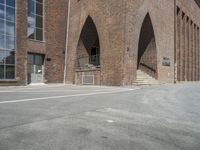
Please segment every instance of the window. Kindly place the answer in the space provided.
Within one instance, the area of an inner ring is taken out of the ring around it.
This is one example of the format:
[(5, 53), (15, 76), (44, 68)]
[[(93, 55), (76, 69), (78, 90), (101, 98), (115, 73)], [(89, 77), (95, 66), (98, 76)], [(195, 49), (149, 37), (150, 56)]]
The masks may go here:
[(90, 60), (90, 64), (92, 64), (96, 66), (99, 66), (100, 65), (100, 61), (99, 56), (100, 58), (100, 53), (99, 48), (95, 47), (93, 47), (92, 49), (91, 47)]
[(28, 0), (28, 37), (31, 39), (36, 40), (43, 41), (43, 0)]
[(15, 0), (0, 0), (0, 80), (13, 79), (15, 79)]

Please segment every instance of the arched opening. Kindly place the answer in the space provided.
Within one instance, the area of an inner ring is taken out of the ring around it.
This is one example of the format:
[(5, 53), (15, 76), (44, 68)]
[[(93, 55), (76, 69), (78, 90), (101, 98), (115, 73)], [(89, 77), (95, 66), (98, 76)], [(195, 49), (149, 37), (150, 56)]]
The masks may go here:
[(91, 17), (89, 16), (86, 21), (81, 32), (77, 48), (77, 57), (76, 68), (79, 69), (95, 69), (100, 68), (100, 48), (99, 39), (96, 27)]
[(91, 17), (89, 16), (88, 16), (82, 29), (78, 43), (77, 47), (76, 58), (76, 69), (75, 80), (75, 84), (94, 85), (99, 85), (101, 84), (100, 55), (100, 45), (99, 38), (98, 34), (97, 29)]
[(140, 33), (139, 43), (138, 50), (138, 58), (137, 69), (142, 71), (151, 76), (155, 78), (157, 78), (157, 56), (156, 43), (153, 26), (151, 20), (149, 13), (148, 13), (145, 18), (142, 25)]

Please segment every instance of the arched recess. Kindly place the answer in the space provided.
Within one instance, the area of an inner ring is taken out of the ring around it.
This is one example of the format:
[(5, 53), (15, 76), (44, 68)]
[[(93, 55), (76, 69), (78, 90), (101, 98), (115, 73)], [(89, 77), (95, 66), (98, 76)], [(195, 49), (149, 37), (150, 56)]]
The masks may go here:
[(98, 33), (95, 24), (90, 16), (88, 16), (82, 29), (79, 39), (77, 47), (76, 60), (76, 69), (95, 69), (100, 68), (100, 45)]
[(140, 70), (141, 70), (146, 73), (150, 75), (155, 78), (157, 78), (157, 56), (156, 41), (153, 27), (151, 19), (149, 13), (147, 13), (142, 24), (141, 31), (140, 29), (140, 34), (138, 48), (138, 52), (137, 69)]

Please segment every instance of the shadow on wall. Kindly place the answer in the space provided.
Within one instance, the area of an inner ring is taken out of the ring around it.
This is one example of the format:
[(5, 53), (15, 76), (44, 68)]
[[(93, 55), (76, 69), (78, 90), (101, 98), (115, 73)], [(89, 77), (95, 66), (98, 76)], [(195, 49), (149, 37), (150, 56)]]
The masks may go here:
[(151, 20), (149, 13), (148, 13), (145, 18), (142, 25), (140, 33), (140, 36), (138, 48), (138, 61), (137, 68), (141, 70), (155, 78), (157, 78), (157, 55), (156, 44), (154, 32), (153, 26)]

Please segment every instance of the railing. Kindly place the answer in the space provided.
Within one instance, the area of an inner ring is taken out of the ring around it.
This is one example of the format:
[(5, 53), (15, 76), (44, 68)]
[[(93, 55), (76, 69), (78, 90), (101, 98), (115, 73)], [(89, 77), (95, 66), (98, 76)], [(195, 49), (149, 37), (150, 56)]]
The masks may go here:
[(152, 71), (152, 72), (156, 73), (157, 71), (153, 68), (143, 63), (140, 63), (140, 65), (145, 67)]
[(99, 69), (100, 67), (100, 60), (98, 55), (93, 55), (89, 56), (82, 56), (77, 58), (76, 61), (76, 69), (82, 69), (80, 70), (85, 69)]

